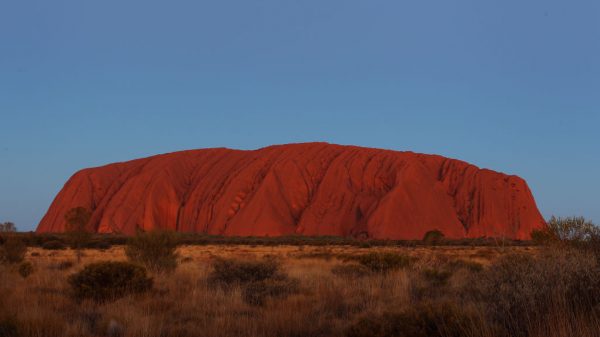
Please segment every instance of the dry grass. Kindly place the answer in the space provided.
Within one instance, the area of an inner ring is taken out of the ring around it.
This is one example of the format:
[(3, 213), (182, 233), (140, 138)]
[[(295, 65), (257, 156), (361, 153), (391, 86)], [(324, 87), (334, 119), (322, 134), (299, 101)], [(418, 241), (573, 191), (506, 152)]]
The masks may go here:
[[(421, 303), (442, 303), (450, 301), (469, 312), (470, 326), (464, 328), (462, 336), (501, 336), (501, 332), (483, 313), (483, 305), (462, 295), (478, 273), (484, 273), (498, 258), (509, 253), (540, 255), (540, 248), (506, 247), (501, 248), (441, 247), (424, 247), (410, 248), (388, 247), (361, 248), (348, 246), (246, 246), (208, 246), (183, 246), (178, 249), (180, 265), (172, 274), (153, 274), (154, 290), (147, 294), (127, 296), (113, 302), (99, 304), (91, 301), (78, 302), (69, 295), (67, 278), (87, 264), (104, 260), (125, 261), (124, 247), (116, 246), (106, 250), (84, 250), (81, 264), (66, 268), (56, 267), (76, 258), (72, 250), (53, 251), (30, 247), (25, 259), (33, 264), (35, 271), (26, 280), (9, 267), (0, 266), (0, 337), (3, 327), (15, 326), (20, 337), (87, 336), (197, 336), (224, 337), (345, 336), (353, 325), (365, 318), (404, 312)], [(244, 302), (241, 286), (215, 287), (210, 283), (211, 264), (215, 257), (239, 259), (276, 258), (289, 278), (297, 280), (300, 289), (284, 297), (269, 298), (261, 307)], [(586, 313), (565, 309), (552, 311), (546, 322), (532, 322), (525, 334), (534, 337), (600, 336), (599, 310)], [(385, 273), (370, 272), (360, 277), (331, 272), (335, 267), (355, 263), (353, 257), (372, 252), (389, 252), (411, 256), (415, 261), (409, 268), (395, 270)], [(445, 282), (435, 282), (438, 273), (431, 270), (438, 270), (450, 273)], [(484, 267), (482, 271), (472, 267), (471, 262)]]

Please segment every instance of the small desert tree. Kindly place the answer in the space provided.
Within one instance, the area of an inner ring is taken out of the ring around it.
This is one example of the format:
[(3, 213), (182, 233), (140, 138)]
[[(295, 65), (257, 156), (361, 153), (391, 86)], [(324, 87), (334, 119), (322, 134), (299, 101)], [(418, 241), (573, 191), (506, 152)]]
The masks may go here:
[(69, 210), (65, 215), (66, 227), (66, 231), (71, 247), (75, 250), (78, 263), (81, 261), (82, 253), (82, 249), (90, 238), (91, 234), (88, 229), (88, 224), (91, 217), (91, 212), (87, 209), (83, 207), (77, 207)]
[(444, 239), (444, 234), (439, 230), (431, 230), (427, 232), (426, 232), (423, 238), (423, 242), (428, 245), (435, 245), (437, 244)]
[(584, 217), (567, 217), (565, 218), (552, 216), (548, 221), (546, 228), (532, 231), (531, 236), (533, 241), (540, 244), (557, 244), (555, 243), (574, 245), (584, 245), (589, 243), (599, 237), (600, 237), (600, 228), (590, 221), (585, 219)]
[(552, 216), (547, 224), (549, 229), (559, 240), (576, 242), (589, 240), (592, 236), (598, 232), (598, 229), (591, 221), (587, 220), (583, 217), (568, 217), (564, 218)]
[(3, 222), (5, 223), (0, 223), (0, 232), (16, 232), (16, 227), (14, 223), (10, 222)]

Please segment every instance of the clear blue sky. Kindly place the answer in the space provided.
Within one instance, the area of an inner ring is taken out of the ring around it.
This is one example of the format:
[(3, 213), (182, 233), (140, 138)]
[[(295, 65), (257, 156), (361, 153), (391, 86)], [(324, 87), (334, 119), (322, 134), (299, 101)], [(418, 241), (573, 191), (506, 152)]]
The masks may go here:
[(221, 146), (246, 149), (287, 142), (320, 141), (440, 154), (526, 178), (544, 215), (583, 215), (600, 223), (600, 2), (539, 0), (407, 1), (350, 0), (166, 1), (2, 0), (0, 8), (0, 221), (14, 221), (21, 230), (33, 230), (68, 177), (78, 169), (176, 150)]

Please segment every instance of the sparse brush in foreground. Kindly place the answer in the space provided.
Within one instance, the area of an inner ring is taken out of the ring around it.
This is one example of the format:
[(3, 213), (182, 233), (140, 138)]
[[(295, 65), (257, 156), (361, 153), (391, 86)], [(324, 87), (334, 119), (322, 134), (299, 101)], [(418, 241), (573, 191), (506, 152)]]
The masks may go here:
[(146, 271), (143, 267), (127, 262), (112, 262), (108, 261), (95, 263), (88, 265), (81, 271), (70, 276), (68, 280), (74, 295), (77, 299), (92, 299), (98, 302), (104, 302), (117, 299), (126, 295), (142, 293), (151, 289), (153, 281), (147, 276)]
[(411, 262), (411, 258), (408, 256), (394, 253), (386, 252), (375, 252), (362, 255), (355, 258), (358, 262), (371, 270), (371, 271), (381, 273), (386, 273), (390, 271), (402, 268), (408, 267)]
[(49, 267), (49, 269), (62, 270), (66, 270), (71, 268), (74, 266), (74, 262), (70, 260), (65, 260), (58, 263), (52, 264)]
[(242, 299), (247, 303), (253, 305), (263, 305), (267, 298), (281, 298), (297, 291), (299, 287), (298, 281), (290, 278), (282, 271), (280, 263), (273, 259), (265, 258), (261, 260), (244, 260), (217, 258), (213, 263), (213, 270), (209, 276), (210, 283), (229, 287), (235, 285), (242, 286)]
[(0, 337), (19, 337), (18, 325), (17, 324), (14, 320), (10, 319), (2, 319), (4, 320), (0, 320)]
[(243, 286), (242, 291), (242, 297), (245, 302), (252, 305), (263, 305), (268, 298), (282, 298), (298, 291), (299, 287), (299, 283), (296, 279), (291, 279), (286, 276), (284, 277), (276, 278), (253, 282), (251, 282)]
[(365, 266), (361, 264), (353, 263), (349, 263), (347, 264), (343, 264), (335, 266), (331, 269), (332, 274), (340, 277), (349, 278), (359, 278), (367, 276), (372, 274), (371, 270)]
[(32, 274), (34, 270), (33, 266), (31, 262), (25, 261), (20, 264), (18, 268), (18, 273), (24, 278), (26, 278)]
[(348, 328), (346, 335), (348, 337), (386, 337), (390, 336), (397, 337), (463, 337), (473, 330), (474, 320), (472, 315), (460, 309), (456, 304), (448, 303), (435, 303), (433, 304), (421, 304), (399, 313), (386, 313), (378, 315), (369, 314)]
[(49, 240), (51, 241), (44, 242), (41, 247), (44, 249), (49, 250), (64, 250), (67, 248), (66, 247), (65, 243), (59, 240)]
[[(416, 337), (600, 337), (600, 263), (590, 249), (593, 238), (583, 245), (562, 244), (534, 247), (479, 248), (416, 248), (304, 247), (303, 253), (292, 247), (258, 247), (222, 246), (186, 247), (181, 249), (183, 256), (193, 258), (193, 263), (182, 264), (178, 273), (156, 275), (158, 285), (154, 292), (148, 285), (148, 275), (143, 273), (140, 282), (126, 281), (128, 273), (116, 267), (105, 273), (89, 272), (69, 289), (81, 302), (65, 296), (65, 285), (72, 285), (67, 279), (74, 267), (74, 257), (64, 252), (34, 251), (42, 253), (39, 258), (30, 253), (27, 259), (35, 265), (35, 274), (24, 280), (18, 274), (18, 264), (0, 267), (0, 337), (140, 336), (291, 337), (308, 336), (391, 337), (395, 336)], [(89, 251), (88, 258), (120, 260), (124, 257), (121, 248), (108, 251)], [(276, 258), (251, 258), (266, 253)], [(149, 295), (134, 296), (146, 290), (151, 291)], [(396, 258), (384, 258), (382, 254), (393, 254)], [(380, 263), (384, 261), (404, 261), (400, 263)], [(226, 256), (209, 261), (215, 255)], [(357, 260), (362, 256), (365, 266)], [(388, 273), (379, 271), (399, 269)], [(47, 236), (47, 241), (58, 237)]]
[(429, 268), (422, 271), (423, 277), (429, 282), (430, 282), (432, 286), (443, 286), (447, 284), (449, 280), (453, 273), (450, 270), (442, 269)]
[(25, 256), (27, 249), (26, 245), (20, 238), (13, 236), (8, 236), (5, 240), (4, 244), (0, 246), (0, 262), (14, 264), (22, 262)]
[(280, 270), (280, 263), (273, 259), (251, 260), (216, 258), (212, 263), (213, 270), (209, 276), (209, 280), (214, 283), (218, 283), (226, 285), (231, 285), (241, 283), (255, 282), (278, 277), (281, 275)]
[(176, 269), (178, 258), (177, 250), (178, 242), (175, 233), (168, 231), (161, 231), (157, 230), (148, 232), (139, 232), (129, 240), (125, 251), (128, 258), (133, 262), (143, 265), (150, 270), (156, 272), (170, 272)]
[(485, 271), (473, 278), (466, 290), (474, 293), (476, 300), (482, 302), (490, 314), (490, 319), (498, 323), (507, 331), (509, 336), (527, 336), (528, 328), (532, 323), (543, 322), (553, 309), (560, 308), (565, 311), (587, 313), (591, 313), (600, 303), (600, 267), (594, 258), (588, 254), (576, 251), (550, 251), (539, 257), (521, 254), (513, 254), (502, 256)]

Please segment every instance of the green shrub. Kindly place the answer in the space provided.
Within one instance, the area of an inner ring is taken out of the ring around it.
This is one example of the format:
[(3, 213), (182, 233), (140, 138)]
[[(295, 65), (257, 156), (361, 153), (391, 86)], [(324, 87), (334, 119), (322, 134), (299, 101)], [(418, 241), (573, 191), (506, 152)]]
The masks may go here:
[(142, 293), (151, 289), (153, 281), (147, 275), (146, 271), (143, 267), (127, 262), (116, 262), (108, 261), (106, 262), (100, 262), (87, 265), (84, 269), (77, 273), (70, 276), (68, 280), (74, 295), (78, 299), (92, 299), (98, 302), (103, 302), (117, 299), (130, 294), (135, 294)]
[(423, 239), (423, 243), (429, 245), (435, 245), (442, 241), (443, 240), (445, 236), (444, 235), (441, 231), (437, 230), (432, 230), (425, 233)]
[(59, 240), (49, 240), (51, 241), (47, 241), (42, 244), (42, 248), (46, 250), (62, 250), (66, 249), (66, 247), (65, 243)]
[(472, 315), (468, 314), (461, 310), (456, 305), (449, 303), (437, 303), (435, 304), (420, 304), (416, 306), (399, 313), (385, 313), (381, 315), (369, 315), (359, 320), (348, 328), (345, 335), (348, 337), (462, 337), (468, 334), (474, 325)]
[(177, 266), (178, 255), (177, 250), (178, 242), (175, 233), (167, 231), (152, 231), (150, 232), (139, 232), (129, 240), (125, 251), (128, 258), (133, 262), (138, 263), (155, 272), (172, 272)]
[(216, 258), (212, 264), (213, 270), (209, 276), (209, 280), (214, 283), (218, 283), (226, 285), (230, 285), (238, 283), (245, 283), (261, 281), (273, 278), (277, 278), (281, 275), (280, 270), (280, 265), (275, 259), (249, 260), (228, 259), (222, 258)]
[(407, 267), (409, 266), (412, 260), (409, 256), (386, 252), (374, 252), (372, 253), (366, 254), (355, 257), (356, 261), (369, 269), (373, 272), (384, 273), (394, 270)]
[(20, 264), (18, 268), (18, 273), (24, 278), (26, 278), (33, 273), (34, 269), (32, 263), (27, 261), (25, 261)]
[(14, 264), (22, 262), (25, 256), (27, 249), (26, 245), (24, 243), (20, 238), (12, 236), (8, 236), (5, 240), (4, 244), (0, 248), (0, 262), (3, 261), (7, 263)]

